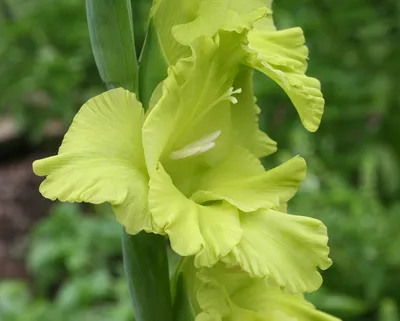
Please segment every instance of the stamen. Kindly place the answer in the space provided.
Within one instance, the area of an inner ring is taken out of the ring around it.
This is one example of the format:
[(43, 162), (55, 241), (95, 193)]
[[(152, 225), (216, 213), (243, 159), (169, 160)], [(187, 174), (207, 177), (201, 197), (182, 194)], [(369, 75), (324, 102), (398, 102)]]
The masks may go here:
[(239, 88), (235, 90), (234, 91), (232, 86), (230, 89), (231, 90), (230, 94), (240, 94), (242, 92), (242, 88)]
[(225, 99), (227, 99), (232, 102), (230, 103), (237, 104), (238, 102), (238, 101), (236, 97), (232, 96), (234, 94), (240, 94), (242, 92), (242, 88), (239, 88), (235, 90), (231, 86), (226, 94)]
[(170, 158), (173, 159), (181, 159), (201, 154), (206, 152), (210, 150), (216, 146), (215, 140), (221, 135), (221, 131), (219, 130), (217, 131), (212, 133), (196, 141), (185, 146), (179, 150), (178, 151), (174, 151), (170, 154)]
[(222, 133), (221, 130), (218, 130), (196, 141), (185, 146), (184, 148), (198, 146), (210, 143), (210, 142), (214, 142), (221, 134)]

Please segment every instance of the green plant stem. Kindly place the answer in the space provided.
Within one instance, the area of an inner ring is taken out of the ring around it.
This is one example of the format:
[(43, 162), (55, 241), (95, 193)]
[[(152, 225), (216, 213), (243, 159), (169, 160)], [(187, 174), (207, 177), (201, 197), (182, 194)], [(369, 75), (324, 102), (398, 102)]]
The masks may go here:
[(140, 321), (172, 321), (172, 314), (170, 290), (169, 286), (168, 261), (166, 251), (166, 244), (163, 236), (142, 232), (137, 235), (132, 236), (123, 231), (122, 241), (123, 246), (124, 266), (128, 281), (130, 293), (132, 297), (135, 311), (135, 320)]

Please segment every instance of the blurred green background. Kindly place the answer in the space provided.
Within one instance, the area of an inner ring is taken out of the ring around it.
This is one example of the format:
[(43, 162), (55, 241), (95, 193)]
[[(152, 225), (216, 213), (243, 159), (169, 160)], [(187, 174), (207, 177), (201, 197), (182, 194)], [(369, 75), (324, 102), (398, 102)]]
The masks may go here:
[[(286, 160), (296, 153), (307, 159), (309, 169), (307, 179), (289, 208), (291, 212), (316, 217), (324, 221), (329, 230), (331, 251), (334, 264), (324, 275), (324, 287), (309, 297), (318, 307), (349, 321), (400, 321), (400, 98), (398, 86), (400, 80), (400, 2), (396, 0), (357, 0), (339, 1), (317, 0), (276, 0), (274, 9), (278, 26), (282, 28), (300, 25), (304, 30), (310, 51), (309, 74), (321, 80), (327, 104), (322, 124), (317, 133), (310, 133), (303, 129), (289, 100), (273, 82), (256, 73), (256, 91), (262, 111), (260, 124), (279, 144), (280, 151), (268, 160), (276, 163)], [(31, 173), (32, 160), (55, 152), (64, 132), (80, 105), (87, 99), (103, 90), (91, 53), (83, 0), (0, 0), (0, 279), (0, 321), (132, 320), (130, 301), (122, 271), (119, 227), (107, 207), (81, 207), (69, 204), (52, 204), (41, 198), (37, 190), (40, 180)], [(133, 0), (138, 46), (143, 42), (149, 0)]]

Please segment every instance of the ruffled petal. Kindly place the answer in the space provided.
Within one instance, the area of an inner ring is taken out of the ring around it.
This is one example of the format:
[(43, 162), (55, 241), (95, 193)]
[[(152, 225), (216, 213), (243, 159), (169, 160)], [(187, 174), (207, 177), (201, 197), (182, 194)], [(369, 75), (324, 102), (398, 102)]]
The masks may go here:
[(259, 129), (258, 116), (260, 110), (256, 104), (255, 98), (253, 94), (253, 83), (252, 78), (253, 74), (251, 68), (243, 67), (235, 79), (234, 86), (236, 88), (241, 88), (241, 93), (237, 95), (238, 103), (232, 106), (232, 119), (234, 140), (252, 153), (258, 158), (270, 155), (277, 150), (276, 142), (274, 141), (266, 134)]
[(245, 15), (250, 14), (255, 11), (262, 8), (270, 11), (272, 8), (272, 0), (250, 0), (246, 1), (240, 0), (231, 0), (229, 5), (229, 9), (234, 11), (241, 15)]
[(220, 257), (228, 254), (235, 245), (239, 243), (242, 235), (242, 231), (240, 225), (238, 210), (234, 207), (225, 202), (219, 202), (205, 206), (199, 205), (188, 199), (175, 187), (170, 177), (164, 170), (160, 163), (158, 168), (153, 174), (150, 180), (149, 207), (155, 223), (163, 229), (170, 239), (172, 249), (181, 256), (188, 256), (195, 255), (195, 266), (211, 266), (217, 262)]
[(317, 310), (314, 306), (304, 299), (303, 295), (299, 294), (291, 294), (282, 292), (279, 288), (270, 286), (261, 278), (252, 278), (244, 272), (236, 269), (229, 269), (219, 264), (210, 269), (203, 269), (197, 274), (201, 282), (198, 291), (198, 302), (203, 311), (198, 314), (198, 320), (227, 321), (290, 321), (294, 320), (301, 321), (339, 321), (339, 319)]
[(242, 8), (233, 8), (232, 3), (238, 3), (238, 1), (231, 1), (231, 5), (230, 10), (227, 12), (225, 21), (221, 28), (222, 29), (228, 31), (242, 32), (245, 30), (251, 29), (255, 22), (259, 20), (267, 14), (268, 10), (266, 7), (254, 8), (254, 10), (250, 10), (241, 11)]
[(279, 31), (267, 31), (256, 29), (251, 30), (248, 34), (249, 43), (247, 48), (248, 54), (245, 60), (246, 64), (263, 72), (277, 83), (288, 95), (297, 110), (303, 124), (309, 131), (315, 131), (318, 129), (324, 109), (324, 100), (320, 88), (320, 83), (317, 79), (306, 76), (308, 50), (304, 43), (305, 41), (302, 29), (298, 27)]
[(306, 173), (306, 165), (304, 159), (300, 157), (296, 157), (269, 171), (265, 171), (259, 160), (246, 149), (236, 146), (232, 150), (228, 157), (218, 165), (205, 172), (201, 178), (198, 191), (192, 195), (191, 199), (199, 203), (215, 200), (225, 200), (245, 212), (250, 212), (255, 211), (261, 208), (278, 208), (281, 202), (286, 202), (295, 194)]
[(158, 38), (166, 61), (168, 65), (173, 65), (181, 58), (190, 56), (190, 46), (195, 39), (206, 36), (212, 37), (217, 33), (219, 28), (225, 19), (227, 11), (227, 0), (193, 0), (189, 1), (185, 0), (159, 0), (154, 2), (150, 15), (151, 21), (155, 25)]
[(196, 3), (186, 1), (187, 15), (195, 18), (194, 19), (184, 24), (175, 25), (172, 29), (172, 34), (178, 42), (184, 45), (190, 45), (197, 38), (204, 36), (213, 37), (218, 31), (221, 25), (226, 18), (229, 0), (201, 0)]
[(143, 110), (135, 95), (119, 87), (102, 94), (89, 100), (80, 110), (74, 119), (59, 149), (58, 155), (35, 161), (32, 166), (35, 174), (47, 177), (39, 188), (44, 197), (54, 200), (73, 202), (87, 202), (97, 204), (105, 202), (111, 203), (116, 209), (117, 219), (126, 226), (128, 232), (136, 233), (143, 229), (149, 230), (151, 226), (147, 204), (148, 182), (141, 139), (141, 129), (143, 122)]
[(280, 289), (268, 287), (264, 281), (260, 280), (257, 282), (253, 282), (252, 286), (243, 289), (234, 295), (233, 300), (235, 302), (248, 311), (257, 311), (257, 315), (262, 317), (258, 320), (279, 321), (289, 321), (293, 320), (302, 321), (339, 321), (339, 319), (316, 309), (313, 305), (306, 300), (302, 294), (291, 294), (282, 292)]
[(318, 271), (318, 267), (325, 271), (332, 263), (328, 256), (329, 252), (327, 232), (322, 222), (312, 218), (292, 215), (270, 210), (261, 210), (253, 213), (242, 213), (241, 218), (241, 225), (244, 231), (242, 240), (223, 261), (230, 265), (240, 265), (242, 269), (254, 276), (261, 277), (266, 277), (291, 293), (310, 292), (319, 288), (322, 282), (322, 278)]

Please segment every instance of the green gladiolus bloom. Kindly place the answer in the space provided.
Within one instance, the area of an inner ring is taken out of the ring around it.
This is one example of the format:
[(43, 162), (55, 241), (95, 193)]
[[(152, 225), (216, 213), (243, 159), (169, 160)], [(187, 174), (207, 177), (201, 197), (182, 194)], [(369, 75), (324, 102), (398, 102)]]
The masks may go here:
[(267, 277), (293, 292), (315, 290), (321, 282), (317, 267), (324, 269), (329, 265), (326, 231), (321, 222), (308, 218), (300, 218), (276, 211), (293, 196), (305, 175), (306, 165), (302, 158), (296, 157), (273, 169), (265, 171), (258, 158), (276, 150), (275, 144), (258, 129), (255, 116), (257, 111), (251, 92), (251, 72), (240, 64), (246, 54), (243, 50), (244, 33), (222, 31), (214, 37), (199, 37), (192, 45), (192, 56), (182, 59), (168, 69), (168, 76), (153, 96), (151, 109), (145, 114), (134, 94), (122, 89), (111, 90), (88, 101), (79, 111), (66, 135), (57, 155), (34, 162), (35, 174), (46, 177), (39, 190), (47, 198), (70, 202), (111, 203), (118, 220), (131, 235), (143, 231), (167, 235), (175, 252), (182, 256), (194, 256), (195, 267), (211, 267), (221, 259), (229, 265), (239, 265), (253, 275)]
[[(181, 256), (192, 256), (195, 268), (206, 268), (200, 274), (199, 302), (204, 312), (197, 318), (206, 320), (290, 320), (294, 312), (304, 315), (304, 319), (327, 320), (301, 297), (283, 293), (267, 286), (272, 284), (290, 294), (316, 290), (323, 282), (317, 268), (326, 269), (331, 265), (325, 225), (316, 219), (286, 214), (286, 204), (294, 195), (305, 176), (306, 164), (302, 157), (296, 157), (273, 169), (265, 170), (259, 159), (276, 151), (276, 143), (260, 130), (258, 124), (259, 109), (253, 96), (252, 71), (257, 68), (278, 83), (292, 100), (305, 127), (312, 131), (318, 129), (324, 104), (318, 80), (305, 76), (307, 53), (301, 28), (277, 31), (272, 20), (271, 2), (258, 0), (223, 0), (171, 1), (159, 0), (154, 3), (151, 13), (149, 39), (149, 53), (155, 48), (161, 53), (153, 55), (169, 68), (167, 77), (152, 91), (161, 78), (159, 74), (151, 75), (156, 81), (145, 89), (147, 97), (152, 94), (146, 114), (135, 95), (121, 88), (111, 90), (91, 99), (81, 108), (68, 131), (56, 156), (36, 161), (33, 166), (35, 174), (46, 177), (40, 188), (41, 193), (48, 199), (72, 202), (110, 203), (118, 220), (131, 235), (144, 231), (168, 236), (173, 250)], [(276, 308), (267, 312), (260, 306), (235, 307), (234, 296), (226, 286), (224, 273), (219, 273), (222, 266), (241, 270), (248, 283), (242, 292), (257, 295), (266, 290), (262, 299)], [(215, 295), (216, 303), (229, 296), (229, 310), (215, 313), (224, 306), (208, 308), (207, 298)], [(206, 278), (212, 271), (218, 271), (218, 281)], [(208, 293), (209, 285), (215, 286), (219, 282), (214, 293)], [(151, 71), (151, 59), (146, 65)]]
[(183, 265), (182, 272), (185, 277), (188, 294), (197, 321), (302, 321), (339, 321), (339, 319), (323, 312), (319, 311), (300, 294), (292, 294), (283, 292), (277, 285), (260, 278), (252, 278), (246, 273), (238, 269), (225, 267), (221, 264), (218, 264), (212, 268), (205, 268), (198, 270), (191, 268), (191, 261)]

